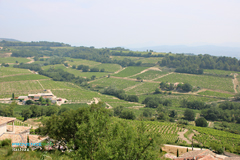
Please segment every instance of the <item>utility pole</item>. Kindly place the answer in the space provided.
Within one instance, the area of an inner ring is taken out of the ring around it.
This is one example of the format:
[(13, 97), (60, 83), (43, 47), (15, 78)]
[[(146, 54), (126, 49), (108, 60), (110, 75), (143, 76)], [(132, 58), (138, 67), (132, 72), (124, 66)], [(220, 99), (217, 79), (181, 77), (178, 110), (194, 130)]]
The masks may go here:
[(192, 138), (192, 152), (193, 150), (193, 136)]

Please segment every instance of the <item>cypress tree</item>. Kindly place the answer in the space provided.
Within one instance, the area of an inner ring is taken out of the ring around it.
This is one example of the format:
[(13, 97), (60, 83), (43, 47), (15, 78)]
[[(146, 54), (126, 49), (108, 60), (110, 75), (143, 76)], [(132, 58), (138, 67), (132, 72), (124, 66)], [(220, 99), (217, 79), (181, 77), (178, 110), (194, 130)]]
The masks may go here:
[(179, 150), (177, 148), (177, 157), (179, 157)]

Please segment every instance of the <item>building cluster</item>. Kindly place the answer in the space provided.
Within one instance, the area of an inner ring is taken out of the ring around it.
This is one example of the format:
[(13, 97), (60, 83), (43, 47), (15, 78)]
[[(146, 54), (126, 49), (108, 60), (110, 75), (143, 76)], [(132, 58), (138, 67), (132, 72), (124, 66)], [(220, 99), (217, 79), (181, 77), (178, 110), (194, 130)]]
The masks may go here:
[[(29, 143), (40, 143), (45, 140), (49, 138), (48, 137), (44, 137), (37, 135), (31, 135), (30, 132), (31, 127), (21, 126), (15, 126), (14, 124), (14, 120), (15, 122), (16, 118), (10, 117), (0, 117), (0, 140), (11, 139), (11, 143), (13, 144), (24, 143), (24, 144)], [(26, 148), (26, 146), (12, 145), (12, 147), (17, 147)], [(8, 125), (9, 124), (11, 125)], [(30, 140), (27, 140), (28, 139)]]
[(39, 101), (40, 97), (41, 97), (46, 100), (47, 99), (48, 99), (52, 102), (51, 103), (58, 105), (60, 105), (66, 102), (67, 101), (66, 99), (58, 98), (54, 95), (51, 93), (38, 93), (36, 94), (28, 94), (28, 96), (23, 96), (15, 97), (15, 99), (17, 99), (21, 101), (22, 105), (25, 105), (28, 100), (34, 101), (35, 102)]

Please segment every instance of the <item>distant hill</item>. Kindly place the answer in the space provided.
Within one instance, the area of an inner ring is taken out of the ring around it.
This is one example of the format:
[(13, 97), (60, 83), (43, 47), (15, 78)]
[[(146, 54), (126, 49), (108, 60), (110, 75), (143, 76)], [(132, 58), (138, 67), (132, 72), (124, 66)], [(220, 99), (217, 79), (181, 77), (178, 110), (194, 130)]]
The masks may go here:
[(176, 45), (162, 45), (160, 46), (143, 47), (139, 48), (130, 48), (131, 50), (146, 51), (147, 49), (150, 50), (150, 49), (157, 52), (161, 52), (184, 53), (192, 53), (197, 55), (198, 54), (207, 54), (217, 56), (226, 56), (235, 57), (239, 59), (240, 59), (240, 47), (230, 47), (218, 46), (210, 45), (194, 46)]
[(18, 41), (21, 42), (19, 40), (6, 38), (0, 38), (0, 41), (4, 40), (7, 41)]

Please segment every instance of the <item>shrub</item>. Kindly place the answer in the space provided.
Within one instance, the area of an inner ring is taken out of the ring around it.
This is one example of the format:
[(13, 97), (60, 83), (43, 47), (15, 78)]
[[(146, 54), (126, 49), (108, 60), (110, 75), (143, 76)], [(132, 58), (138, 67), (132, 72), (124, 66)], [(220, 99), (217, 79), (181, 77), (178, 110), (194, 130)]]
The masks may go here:
[(205, 118), (201, 117), (202, 118), (199, 118), (195, 120), (196, 126), (205, 127), (209, 126), (208, 125), (208, 124)]

